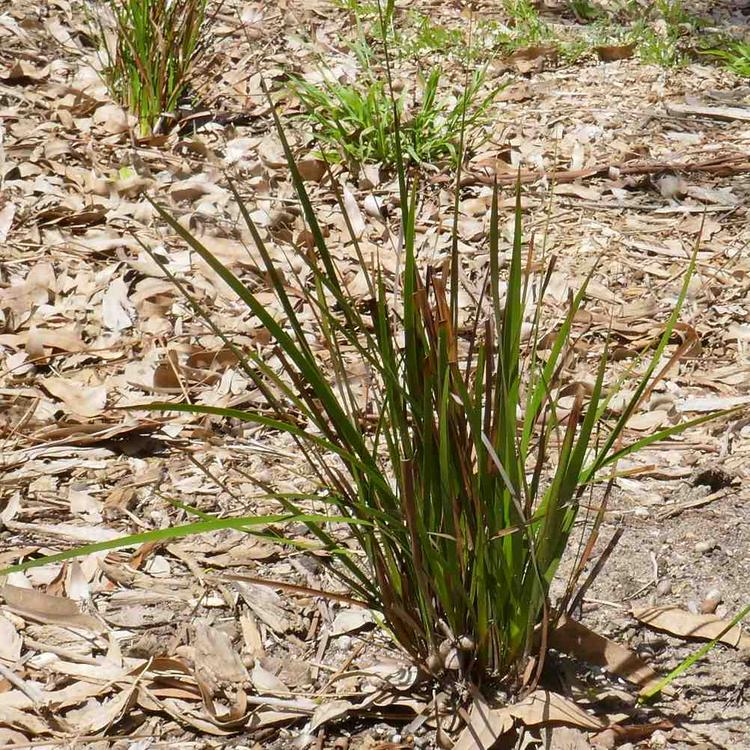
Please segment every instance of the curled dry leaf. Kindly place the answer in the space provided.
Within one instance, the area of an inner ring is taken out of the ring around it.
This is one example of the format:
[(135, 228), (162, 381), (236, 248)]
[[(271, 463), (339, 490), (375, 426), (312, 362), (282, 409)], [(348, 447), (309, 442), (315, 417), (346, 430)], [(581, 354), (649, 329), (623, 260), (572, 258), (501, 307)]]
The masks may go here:
[(695, 614), (674, 606), (640, 608), (632, 610), (632, 615), (638, 620), (649, 627), (667, 632), (680, 637), (693, 638), (704, 640), (713, 640), (719, 637), (720, 642), (738, 649), (750, 649), (750, 637), (737, 625), (731, 628), (723, 635), (720, 634), (729, 626), (730, 622), (712, 614)]

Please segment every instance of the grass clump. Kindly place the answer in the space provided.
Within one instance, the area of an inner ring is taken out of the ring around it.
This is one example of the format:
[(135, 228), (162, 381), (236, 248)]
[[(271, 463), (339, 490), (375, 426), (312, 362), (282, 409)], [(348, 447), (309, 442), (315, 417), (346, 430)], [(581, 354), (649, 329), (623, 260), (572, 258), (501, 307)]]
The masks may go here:
[(750, 42), (738, 41), (733, 41), (719, 47), (707, 50), (703, 53), (721, 62), (730, 70), (742, 77), (750, 77)]
[[(519, 186), (508, 269), (501, 246), (498, 191), (493, 194), (488, 239), (489, 264), (471, 315), (459, 310), (459, 242), (456, 228), (448, 263), (423, 267), (418, 260), (418, 187), (409, 185), (398, 123), (393, 136), (400, 198), (400, 273), (392, 277), (374, 257), (364, 257), (352, 231), (352, 243), (368, 288), (364, 300), (350, 295), (335, 249), (328, 244), (279, 121), (274, 114), (291, 176), (314, 247), (285, 268), (276, 263), (250, 213), (232, 184), (241, 215), (261, 257), (266, 285), (244, 284), (171, 214), (157, 206), (161, 218), (232, 290), (272, 338), (275, 368), (258, 352), (240, 350), (193, 297), (188, 283), (175, 278), (157, 254), (152, 256), (210, 327), (229, 346), (265, 402), (262, 412), (171, 402), (145, 404), (149, 410), (177, 411), (237, 419), (292, 436), (318, 485), (314, 494), (280, 494), (259, 479), (259, 489), (279, 502), (280, 513), (260, 519), (201, 519), (190, 525), (138, 534), (14, 566), (3, 573), (103, 549), (231, 527), (283, 540), (283, 522), (304, 523), (334, 574), (360, 603), (379, 612), (385, 627), (410, 657), (430, 676), (453, 675), (476, 683), (503, 678), (511, 687), (540, 678), (547, 631), (574, 598), (577, 576), (584, 570), (606, 504), (606, 492), (593, 493), (596, 481), (610, 478), (618, 460), (715, 415), (703, 416), (628, 443), (624, 438), (627, 421), (653, 387), (688, 288), (687, 274), (676, 306), (623, 407), (609, 409), (620, 381), (610, 382), (606, 346), (589, 384), (569, 382), (563, 373), (581, 344), (574, 325), (585, 299), (586, 279), (553, 327), (544, 322), (542, 305), (555, 260), (545, 266), (523, 239)], [(577, 520), (586, 522), (590, 541), (570, 550), (576, 560), (563, 597), (553, 605), (549, 593), (562, 556), (571, 545)], [(370, 374), (366, 400), (347, 375), (364, 367)], [(268, 305), (269, 286), (277, 309)]]
[(380, 163), (393, 169), (397, 163), (397, 130), (403, 157), (409, 162), (419, 165), (457, 164), (460, 132), (466, 132), (468, 144), (472, 143), (497, 91), (481, 94), (486, 74), (481, 68), (474, 71), (465, 90), (453, 100), (440, 92), (441, 70), (435, 66), (426, 77), (418, 74), (416, 89), (404, 92), (392, 101), (385, 81), (363, 77), (363, 81), (348, 85), (326, 79), (319, 86), (298, 78), (292, 81), (291, 88), (304, 107), (303, 117), (311, 124), (316, 138), (325, 149), (327, 157), (354, 165), (365, 163)]
[(110, 0), (106, 5), (108, 16), (100, 13), (99, 26), (104, 43), (103, 76), (113, 97), (138, 117), (143, 134), (162, 129), (163, 115), (173, 113), (189, 85), (190, 76), (202, 51), (200, 40), (201, 32), (206, 16), (207, 0)]

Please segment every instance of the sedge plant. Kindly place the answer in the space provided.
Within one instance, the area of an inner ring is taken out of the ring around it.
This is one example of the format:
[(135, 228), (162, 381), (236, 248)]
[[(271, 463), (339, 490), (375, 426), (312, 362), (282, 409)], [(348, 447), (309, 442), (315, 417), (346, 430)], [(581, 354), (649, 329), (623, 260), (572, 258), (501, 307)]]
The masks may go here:
[(190, 77), (202, 52), (201, 33), (206, 17), (207, 0), (109, 0), (104, 6), (111, 12), (110, 27), (103, 14), (99, 18), (99, 26), (104, 46), (102, 75), (113, 97), (138, 117), (142, 133), (158, 130), (165, 114), (173, 113), (190, 82)]
[[(394, 278), (351, 237), (369, 288), (365, 301), (353, 297), (320, 224), (279, 120), (272, 109), (314, 249), (297, 253), (306, 267), (305, 282), (292, 266), (280, 267), (234, 185), (230, 183), (244, 221), (262, 259), (267, 287), (241, 280), (167, 210), (157, 205), (158, 213), (175, 234), (218, 274), (272, 337), (274, 360), (236, 346), (190, 291), (190, 283), (174, 277), (159, 255), (153, 256), (206, 323), (234, 351), (246, 375), (264, 397), (264, 408), (259, 412), (177, 402), (145, 403), (139, 408), (229, 417), (293, 437), (316, 485), (314, 492), (293, 496), (258, 480), (260, 489), (279, 503), (279, 514), (265, 518), (211, 519), (204, 512), (196, 523), (144, 533), (20, 563), (0, 574), (108, 548), (229, 527), (283, 539), (284, 521), (303, 522), (351, 600), (378, 612), (391, 636), (427, 674), (455, 674), (479, 684), (490, 677), (518, 685), (529, 664), (536, 679), (540, 676), (547, 631), (574, 596), (575, 576), (583, 570), (594, 540), (580, 542), (575, 521), (585, 519), (592, 535), (601, 521), (606, 493), (593, 493), (597, 481), (611, 478), (617, 460), (717, 415), (705, 415), (628, 443), (626, 424), (664, 370), (658, 370), (687, 292), (688, 271), (678, 301), (632, 389), (632, 397), (618, 414), (608, 407), (620, 381), (610, 382), (606, 345), (590, 387), (567, 383), (563, 372), (577, 342), (574, 323), (586, 296), (585, 280), (551, 331), (544, 321), (542, 302), (551, 271), (536, 273), (531, 244), (524, 244), (518, 186), (513, 243), (507, 273), (503, 268), (498, 190), (493, 196), (488, 239), (489, 267), (468, 326), (459, 313), (457, 241), (446, 268), (420, 265), (417, 240), (418, 184), (410, 185), (398, 136), (395, 142), (399, 178), (401, 272)], [(575, 558), (563, 601), (550, 602), (550, 588), (566, 550)], [(368, 404), (363, 403), (347, 375), (358, 360), (370, 373)], [(267, 296), (269, 286), (279, 311), (270, 311)]]

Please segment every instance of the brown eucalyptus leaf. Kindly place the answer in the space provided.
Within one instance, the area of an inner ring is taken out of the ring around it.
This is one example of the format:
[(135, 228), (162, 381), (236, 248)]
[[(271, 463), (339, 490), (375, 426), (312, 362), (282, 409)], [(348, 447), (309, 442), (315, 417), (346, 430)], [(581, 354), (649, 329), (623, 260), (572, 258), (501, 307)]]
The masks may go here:
[[(665, 631), (675, 636), (705, 640), (715, 640), (731, 622), (712, 614), (695, 614), (675, 606), (662, 606), (633, 609), (632, 614), (637, 620), (650, 627), (658, 630)], [(719, 638), (720, 642), (738, 649), (750, 649), (750, 635), (746, 634), (739, 626), (735, 625)]]
[(326, 165), (323, 160), (311, 158), (301, 160), (297, 165), (297, 168), (303, 181), (316, 182), (321, 182), (326, 173)]
[(316, 708), (312, 716), (310, 724), (310, 732), (314, 732), (320, 727), (330, 722), (346, 717), (353, 707), (353, 704), (345, 700), (333, 700), (322, 704)]
[(78, 381), (59, 377), (54, 377), (39, 381), (41, 385), (53, 396), (62, 402), (66, 410), (71, 413), (83, 417), (94, 417), (100, 415), (106, 406), (107, 398), (107, 387), (103, 385), (87, 387)]
[(584, 625), (570, 618), (562, 617), (550, 634), (550, 646), (564, 653), (605, 669), (612, 674), (616, 675), (644, 689), (656, 684), (660, 678), (658, 674), (629, 649), (595, 632)]
[(12, 613), (43, 623), (83, 629), (99, 633), (106, 631), (104, 627), (95, 617), (81, 613), (76, 603), (72, 600), (64, 597), (52, 596), (35, 590), (18, 587), (6, 583), (0, 589), (0, 595), (5, 600), (5, 604)]
[(621, 45), (599, 45), (594, 48), (599, 59), (605, 62), (610, 62), (630, 58), (634, 55), (635, 43)]

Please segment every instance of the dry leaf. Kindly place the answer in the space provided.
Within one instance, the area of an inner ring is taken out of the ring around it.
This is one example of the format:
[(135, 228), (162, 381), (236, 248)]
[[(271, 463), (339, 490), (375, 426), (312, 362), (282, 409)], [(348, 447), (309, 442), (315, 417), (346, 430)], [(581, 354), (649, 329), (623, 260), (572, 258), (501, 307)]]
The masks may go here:
[(605, 669), (612, 674), (616, 675), (644, 689), (656, 684), (660, 679), (658, 674), (629, 649), (596, 633), (573, 619), (562, 617), (557, 626), (550, 634), (550, 646), (564, 653)]
[(635, 43), (623, 45), (601, 45), (594, 48), (600, 60), (606, 62), (610, 62), (629, 58), (633, 56), (635, 48)]
[(51, 596), (35, 590), (17, 587), (6, 583), (0, 589), (0, 594), (9, 610), (18, 615), (39, 622), (67, 627), (80, 628), (100, 633), (106, 630), (102, 624), (95, 618), (81, 613), (73, 600), (63, 597)]
[(359, 240), (365, 232), (366, 226), (364, 219), (358, 205), (355, 197), (348, 188), (344, 187), (343, 194), (343, 200), (344, 208), (349, 219), (354, 237)]
[(0, 659), (12, 664), (18, 660), (21, 654), (21, 649), (23, 641), (14, 624), (4, 616), (0, 615)]
[(331, 626), (331, 635), (341, 635), (347, 633), (354, 632), (374, 624), (374, 619), (371, 611), (360, 607), (344, 609), (338, 612)]
[(296, 165), (301, 177), (304, 181), (319, 182), (323, 179), (327, 171), (325, 162), (319, 159), (308, 158), (302, 160)]
[(56, 287), (56, 278), (53, 266), (47, 262), (39, 262), (31, 269), (23, 283), (9, 286), (5, 288), (0, 288), (0, 309), (9, 308), (13, 313), (20, 314), (29, 312), (33, 307), (50, 302)]
[(105, 326), (110, 330), (118, 332), (131, 327), (132, 323), (131, 315), (134, 311), (133, 305), (128, 298), (129, 288), (122, 278), (117, 278), (108, 285), (102, 300), (102, 320)]
[(0, 79), (9, 84), (24, 85), (38, 82), (46, 78), (49, 73), (49, 66), (39, 69), (35, 67), (30, 63), (24, 60), (16, 60), (9, 69), (0, 74)]
[(469, 714), (469, 720), (452, 750), (490, 750), (501, 737), (513, 728), (515, 722), (505, 708), (499, 709), (492, 709), (482, 696), (476, 696)]
[(558, 694), (545, 690), (536, 690), (521, 702), (510, 706), (502, 710), (507, 710), (511, 716), (520, 721), (527, 727), (535, 726), (560, 724), (587, 729), (601, 729), (604, 725), (600, 720), (586, 712), (570, 700)]
[(603, 728), (603, 723), (580, 708), (570, 700), (556, 693), (544, 690), (536, 690), (521, 702), (497, 708), (491, 708), (482, 697), (476, 697), (471, 709), (469, 722), (452, 750), (490, 750), (499, 739), (519, 722), (527, 727), (565, 725), (585, 729), (598, 730)]
[(545, 750), (590, 750), (591, 746), (587, 738), (587, 735), (579, 730), (568, 727), (557, 727), (552, 730), (549, 744), (545, 744)]
[(556, 47), (548, 45), (538, 45), (518, 49), (509, 56), (509, 59), (518, 72), (523, 74), (542, 71), (546, 60), (555, 58), (557, 55), (557, 51)]
[(63, 402), (67, 412), (83, 417), (91, 417), (98, 416), (106, 408), (107, 394), (107, 387), (103, 385), (90, 387), (83, 386), (79, 381), (57, 377), (45, 379), (39, 382), (51, 395)]
[(120, 106), (113, 104), (106, 104), (97, 108), (92, 119), (94, 124), (98, 126), (107, 134), (117, 134), (125, 132), (129, 129), (129, 120), (127, 112)]
[(0, 210), (0, 242), (5, 242), (9, 234), (15, 214), (16, 208), (15, 203), (7, 202)]
[(256, 662), (251, 673), (251, 680), (258, 693), (262, 695), (270, 694), (285, 695), (289, 695), (289, 689), (278, 677), (269, 671), (263, 668), (260, 664)]
[[(665, 631), (676, 636), (706, 640), (714, 640), (729, 625), (729, 621), (720, 618), (712, 614), (695, 614), (674, 606), (663, 606), (634, 609), (631, 614), (641, 622), (655, 629)], [(739, 626), (735, 625), (719, 639), (723, 643), (739, 649), (750, 649), (750, 635), (745, 634)]]
[(195, 667), (196, 677), (209, 686), (211, 692), (215, 693), (220, 685), (231, 684), (241, 684), (248, 680), (248, 673), (239, 655), (234, 649), (230, 638), (225, 632), (209, 625), (205, 622), (201, 622), (196, 625), (195, 650)]
[(309, 731), (314, 732), (320, 727), (330, 722), (346, 717), (354, 705), (348, 701), (344, 700), (333, 700), (322, 704), (315, 709), (311, 719)]

